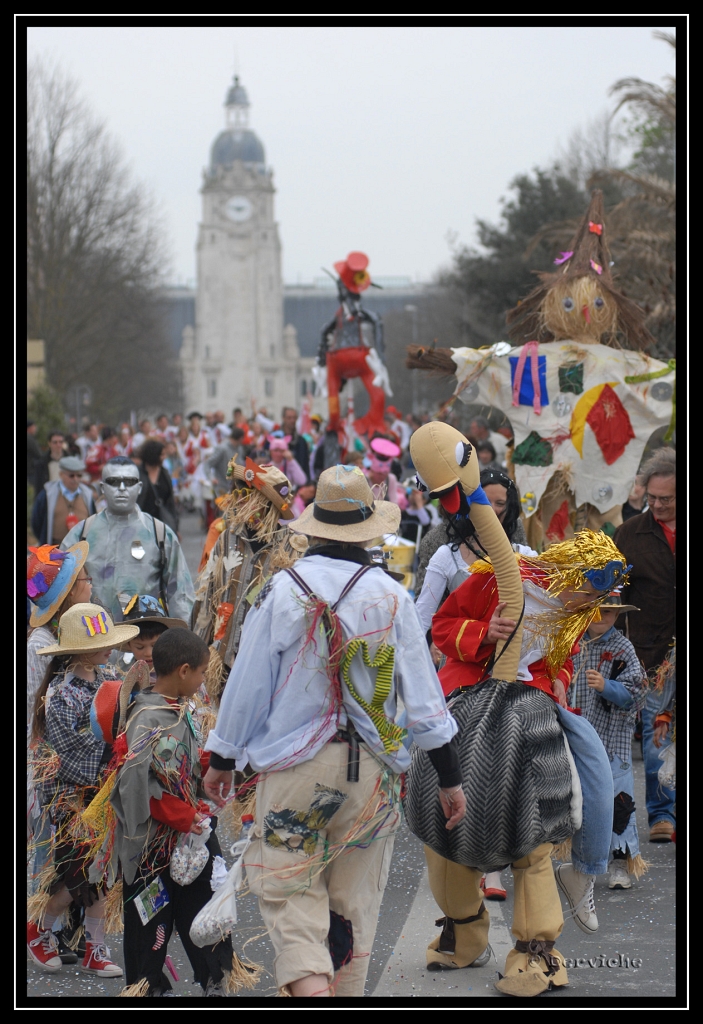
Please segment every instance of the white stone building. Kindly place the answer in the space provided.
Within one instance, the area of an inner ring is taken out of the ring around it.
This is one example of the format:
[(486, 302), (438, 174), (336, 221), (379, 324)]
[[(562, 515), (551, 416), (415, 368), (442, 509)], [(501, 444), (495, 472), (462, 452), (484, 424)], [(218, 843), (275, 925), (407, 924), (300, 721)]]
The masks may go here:
[(302, 381), (310, 378), (314, 358), (301, 358), (293, 326), (284, 329), (280, 239), (274, 216), (273, 171), (266, 166), (263, 145), (248, 124), (249, 100), (236, 75), (225, 100), (226, 124), (212, 145), (209, 166), (204, 170), (202, 186), (202, 217), (198, 232), (195, 325), (183, 328), (181, 351), (186, 411), (210, 412), (221, 408), (229, 415), (235, 406), (250, 411), (252, 398), (277, 417), (284, 405), (298, 405)]

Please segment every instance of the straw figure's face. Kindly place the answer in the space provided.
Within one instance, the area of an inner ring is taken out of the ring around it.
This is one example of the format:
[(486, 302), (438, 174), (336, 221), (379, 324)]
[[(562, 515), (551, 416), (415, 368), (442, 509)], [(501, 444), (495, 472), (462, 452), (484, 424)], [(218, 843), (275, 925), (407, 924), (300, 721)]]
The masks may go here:
[(543, 327), (553, 335), (555, 340), (577, 340), (585, 343), (598, 344), (605, 333), (614, 336), (617, 330), (618, 310), (616, 302), (608, 291), (601, 288), (594, 276), (590, 274), (582, 277), (568, 278), (558, 282), (547, 291), (540, 312), (540, 317)]

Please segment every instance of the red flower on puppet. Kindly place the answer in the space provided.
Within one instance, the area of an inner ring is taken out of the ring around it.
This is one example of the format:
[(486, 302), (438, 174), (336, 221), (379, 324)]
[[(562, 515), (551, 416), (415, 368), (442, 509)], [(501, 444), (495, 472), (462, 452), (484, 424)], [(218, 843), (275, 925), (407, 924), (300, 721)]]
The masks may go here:
[(595, 223), (589, 220), (589, 231), (598, 235), (601, 236), (603, 231), (603, 224)]
[(340, 261), (334, 264), (334, 268), (345, 286), (350, 292), (357, 294), (369, 287), (371, 283), (371, 279), (366, 269), (370, 259), (362, 252), (354, 251), (350, 253), (345, 261)]

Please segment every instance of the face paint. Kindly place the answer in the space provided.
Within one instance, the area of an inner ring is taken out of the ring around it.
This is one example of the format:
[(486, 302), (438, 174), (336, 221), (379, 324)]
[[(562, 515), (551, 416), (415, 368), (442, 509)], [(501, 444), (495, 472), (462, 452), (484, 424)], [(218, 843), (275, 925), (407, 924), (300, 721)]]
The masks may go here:
[(134, 511), (141, 488), (137, 467), (133, 465), (116, 465), (108, 463), (103, 469), (102, 489), (107, 503), (107, 510), (114, 515), (127, 516)]

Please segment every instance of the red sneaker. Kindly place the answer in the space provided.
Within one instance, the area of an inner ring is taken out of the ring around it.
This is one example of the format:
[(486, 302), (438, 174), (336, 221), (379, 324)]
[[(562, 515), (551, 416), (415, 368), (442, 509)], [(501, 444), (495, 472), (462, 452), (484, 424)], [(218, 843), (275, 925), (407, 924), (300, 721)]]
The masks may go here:
[(104, 944), (95, 944), (89, 941), (86, 944), (86, 952), (80, 968), (83, 972), (97, 975), (108, 978), (117, 978), (123, 976), (123, 970), (109, 959), (109, 951)]
[(43, 971), (53, 973), (61, 969), (62, 962), (58, 953), (58, 943), (51, 929), (40, 931), (34, 922), (28, 922), (27, 927), (27, 946), (29, 954), (33, 960)]

